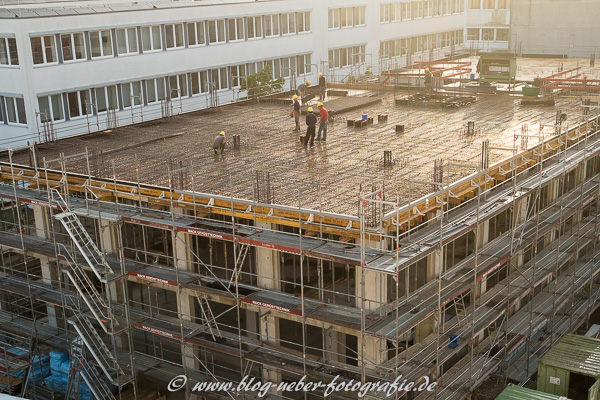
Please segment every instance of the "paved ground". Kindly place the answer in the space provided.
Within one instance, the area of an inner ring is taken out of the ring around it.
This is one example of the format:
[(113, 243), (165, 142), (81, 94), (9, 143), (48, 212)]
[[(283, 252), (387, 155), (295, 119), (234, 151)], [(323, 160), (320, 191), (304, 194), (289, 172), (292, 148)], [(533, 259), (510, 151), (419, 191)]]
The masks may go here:
[[(346, 118), (357, 118), (362, 112), (358, 110), (337, 117), (337, 121), (329, 130), (327, 142), (306, 151), (300, 144), (298, 134), (293, 132), (293, 119), (289, 118), (290, 106), (270, 104), (231, 105), (120, 128), (111, 131), (62, 140), (40, 146), (40, 158), (55, 159), (63, 152), (66, 156), (87, 151), (92, 155), (90, 162), (92, 175), (112, 177), (112, 165), (115, 161), (117, 178), (135, 181), (137, 177), (135, 166), (139, 166), (139, 178), (144, 183), (168, 185), (168, 170), (190, 165), (190, 172), (177, 174), (172, 183), (178, 188), (183, 186), (197, 191), (255, 199), (256, 171), (270, 171), (271, 190), (275, 203), (298, 206), (300, 197), (302, 206), (334, 212), (356, 214), (359, 190), (370, 191), (372, 185), (385, 184), (386, 199), (399, 198), (402, 204), (429, 192), (431, 188), (418, 185), (409, 185), (409, 179), (431, 180), (435, 159), (454, 160), (478, 164), (482, 140), (490, 139), (491, 145), (513, 147), (515, 133), (525, 122), (531, 126), (530, 131), (538, 133), (540, 121), (544, 125), (543, 134), (552, 135), (556, 111), (560, 109), (569, 115), (568, 123), (576, 122), (579, 111), (578, 104), (575, 100), (559, 100), (556, 107), (541, 107), (519, 106), (520, 98), (504, 96), (481, 96), (479, 102), (464, 108), (448, 110), (431, 107), (407, 107), (394, 105), (394, 94), (388, 92), (381, 103), (370, 105), (365, 111), (376, 119), (378, 113), (389, 113), (389, 122), (358, 129), (346, 127)], [(214, 155), (211, 149), (213, 138), (222, 130), (227, 132), (228, 144), (224, 155)], [(85, 160), (73, 159), (66, 162), (69, 170), (87, 173)], [(464, 133), (464, 129), (470, 119), (476, 122), (477, 133), (469, 138)], [(392, 167), (383, 167), (383, 152), (391, 150), (394, 162)], [(241, 135), (241, 150), (232, 150), (233, 134)], [(29, 155), (25, 153), (13, 156), (16, 162), (29, 164)], [(396, 135), (394, 127), (398, 123), (406, 125), (405, 133)], [(492, 151), (492, 162), (510, 154)], [(452, 180), (471, 171), (463, 171), (451, 175)], [(59, 168), (54, 162), (49, 168)]]

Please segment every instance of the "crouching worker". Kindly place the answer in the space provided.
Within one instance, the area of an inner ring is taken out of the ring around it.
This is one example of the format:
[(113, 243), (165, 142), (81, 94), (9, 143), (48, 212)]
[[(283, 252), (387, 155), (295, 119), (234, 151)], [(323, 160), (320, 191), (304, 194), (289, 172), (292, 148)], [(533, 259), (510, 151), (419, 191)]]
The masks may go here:
[(223, 154), (226, 142), (225, 137), (225, 132), (222, 131), (218, 136), (214, 139), (213, 146), (212, 145), (215, 154), (218, 154), (219, 149), (222, 155)]

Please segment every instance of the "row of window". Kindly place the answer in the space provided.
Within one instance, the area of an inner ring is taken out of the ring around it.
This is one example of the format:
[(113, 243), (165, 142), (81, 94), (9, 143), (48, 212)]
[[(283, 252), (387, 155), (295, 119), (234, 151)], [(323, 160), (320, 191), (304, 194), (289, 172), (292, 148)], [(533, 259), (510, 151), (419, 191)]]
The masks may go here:
[(18, 53), (17, 50), (16, 39), (11, 37), (0, 37), (0, 65), (19, 65)]
[(26, 125), (27, 123), (24, 101), (24, 99), (15, 97), (4, 96), (0, 96), (0, 124), (9, 124)]
[[(308, 32), (310, 31), (310, 12), (300, 12), (283, 14), (170, 24), (102, 30), (98, 31), (68, 33), (53, 35), (30, 37), (34, 64), (52, 64), (102, 58), (167, 50), (246, 40)], [(3, 55), (0, 49), (0, 60)]]
[(328, 10), (328, 29), (334, 29), (347, 28), (355, 26), (364, 26), (366, 23), (366, 6), (356, 6), (358, 7), (334, 8)]
[(329, 50), (329, 62), (328, 64), (329, 68), (341, 68), (349, 66), (357, 65), (365, 62), (366, 45), (360, 45), (354, 46)]
[(165, 77), (154, 78), (96, 88), (38, 97), (39, 108), (42, 122), (51, 120), (57, 122), (101, 113), (111, 110), (121, 110), (136, 106), (153, 104), (163, 101), (195, 96), (216, 91), (239, 87), (244, 77), (262, 70), (267, 64), (271, 69), (274, 79), (312, 73), (311, 54), (300, 55), (207, 70), (197, 71)]
[(394, 22), (429, 17), (454, 14), (464, 12), (464, 0), (419, 0), (421, 1), (399, 2), (380, 4), (380, 22)]
[(509, 28), (467, 28), (467, 40), (471, 40), (476, 41), (480, 40), (485, 41), (490, 41), (507, 42), (509, 39)]
[(389, 59), (419, 52), (447, 47), (453, 45), (459, 45), (463, 43), (463, 30), (452, 31), (406, 38), (384, 41), (380, 42), (380, 59)]
[(510, 0), (469, 0), (468, 5), (468, 9), (510, 9)]

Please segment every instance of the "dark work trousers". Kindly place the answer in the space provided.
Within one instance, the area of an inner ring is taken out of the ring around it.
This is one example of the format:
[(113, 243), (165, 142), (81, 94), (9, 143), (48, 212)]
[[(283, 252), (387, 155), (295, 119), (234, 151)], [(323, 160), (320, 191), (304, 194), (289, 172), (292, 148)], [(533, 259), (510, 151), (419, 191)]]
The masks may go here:
[(316, 126), (308, 126), (307, 129), (307, 131), (305, 139), (305, 144), (304, 142), (305, 147), (308, 147), (309, 141), (310, 139), (310, 146), (314, 146), (314, 140), (316, 128)]

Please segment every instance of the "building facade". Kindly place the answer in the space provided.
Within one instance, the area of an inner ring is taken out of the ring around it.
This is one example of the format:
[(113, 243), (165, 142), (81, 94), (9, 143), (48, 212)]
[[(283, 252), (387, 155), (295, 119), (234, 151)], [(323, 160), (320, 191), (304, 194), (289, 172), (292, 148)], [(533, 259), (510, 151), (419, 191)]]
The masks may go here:
[(301, 2), (288, 0), (220, 2), (113, 2), (100, 6), (92, 2), (74, 7), (48, 3), (5, 7), (1, 10), (0, 49), (0, 138), (5, 148), (106, 129), (233, 102), (246, 96), (241, 87), (245, 76), (270, 65), (274, 78), (284, 77), (286, 89), (291, 89), (301, 82), (316, 81), (317, 72), (322, 72), (333, 82), (367, 71), (402, 66), (413, 61), (445, 57), (463, 44), (464, 6), (463, 0), (439, 0), (388, 2), (352, 0), (322, 2), (311, 0)]

